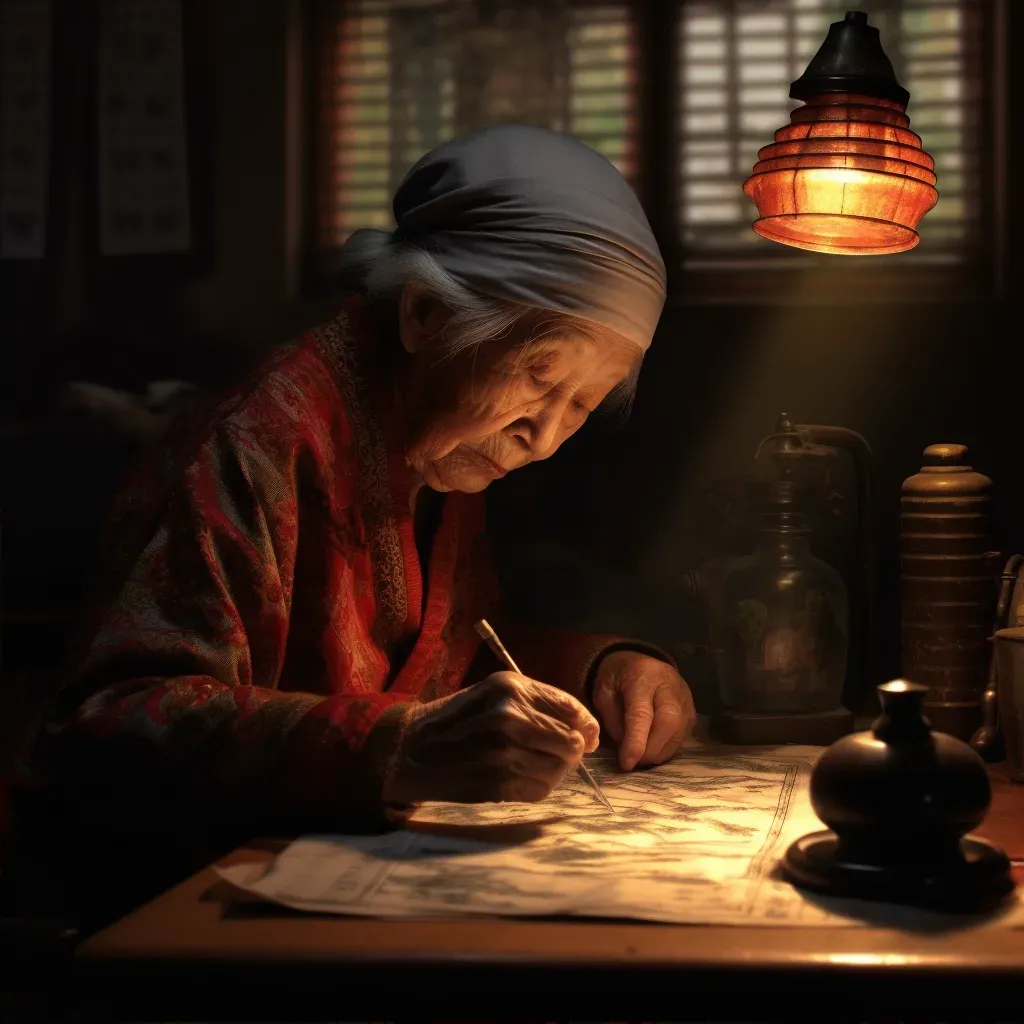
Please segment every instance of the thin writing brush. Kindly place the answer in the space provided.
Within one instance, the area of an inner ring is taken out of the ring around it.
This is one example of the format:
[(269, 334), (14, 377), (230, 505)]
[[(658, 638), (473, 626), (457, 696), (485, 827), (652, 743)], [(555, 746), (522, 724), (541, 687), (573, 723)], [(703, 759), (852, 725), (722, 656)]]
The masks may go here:
[[(486, 619), (482, 619), (475, 624), (475, 629), (491, 650), (506, 666), (510, 670), (522, 676), (522, 673)], [(577, 768), (578, 773), (592, 790), (595, 796), (610, 813), (615, 813), (613, 807), (603, 793), (599, 785), (585, 765), (582, 760)]]

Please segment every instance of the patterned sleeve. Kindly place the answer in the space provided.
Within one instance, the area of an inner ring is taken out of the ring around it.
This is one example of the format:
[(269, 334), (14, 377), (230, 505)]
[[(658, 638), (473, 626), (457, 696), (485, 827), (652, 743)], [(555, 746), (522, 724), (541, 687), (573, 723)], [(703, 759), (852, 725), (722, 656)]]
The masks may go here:
[(88, 804), (91, 818), (158, 828), (229, 822), (254, 833), (338, 828), (343, 822), (383, 820), (381, 785), (401, 727), (402, 707), (392, 695), (361, 691), (325, 696), (274, 689), (285, 659), (298, 531), (295, 466), (281, 470), (257, 445), (230, 435), (223, 423), (204, 443), (165, 503), (161, 519), (107, 611), (75, 684), (66, 692), (62, 711), (48, 730), (47, 745), (54, 754), (61, 788)]

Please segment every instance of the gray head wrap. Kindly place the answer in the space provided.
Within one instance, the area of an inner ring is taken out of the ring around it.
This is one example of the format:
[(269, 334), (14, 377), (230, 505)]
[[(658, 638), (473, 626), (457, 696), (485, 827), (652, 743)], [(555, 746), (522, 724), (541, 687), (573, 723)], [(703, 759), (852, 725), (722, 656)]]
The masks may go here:
[(480, 293), (542, 309), (567, 313), (611, 328), (646, 348), (654, 333), (666, 296), (665, 267), (644, 212), (630, 187), (609, 161), (573, 137), (545, 129), (518, 125), (504, 125), (484, 129), (444, 144), (421, 158), (407, 173), (394, 196), (393, 207), (397, 227), (390, 239), (380, 239), (380, 232), (358, 231), (348, 241), (341, 258), (351, 268), (372, 259), (382, 241), (407, 242), (429, 252), (454, 279)]

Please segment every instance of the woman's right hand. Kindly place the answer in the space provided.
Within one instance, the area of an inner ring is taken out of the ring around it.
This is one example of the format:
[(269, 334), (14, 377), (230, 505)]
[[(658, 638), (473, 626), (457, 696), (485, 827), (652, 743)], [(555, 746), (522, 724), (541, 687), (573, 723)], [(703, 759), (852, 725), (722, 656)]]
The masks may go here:
[(578, 765), (584, 753), (597, 749), (600, 729), (597, 720), (576, 698), (552, 686), (509, 671), (494, 673), (482, 681), (443, 699), (412, 708), (384, 787), (385, 803), (408, 804), (428, 800), (470, 803), (500, 801), (542, 801), (561, 780), (567, 769)]

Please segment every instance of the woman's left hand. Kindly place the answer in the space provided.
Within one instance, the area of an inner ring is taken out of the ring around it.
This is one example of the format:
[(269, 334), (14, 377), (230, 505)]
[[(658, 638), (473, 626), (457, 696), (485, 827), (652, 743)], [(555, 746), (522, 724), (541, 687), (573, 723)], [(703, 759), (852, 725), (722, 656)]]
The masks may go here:
[(602, 725), (619, 746), (619, 760), (621, 768), (628, 771), (639, 765), (653, 765), (665, 762), (675, 753), (696, 722), (696, 715), (690, 691), (678, 672), (667, 663), (634, 651), (616, 651), (604, 657), (599, 663), (594, 683), (593, 704)]

